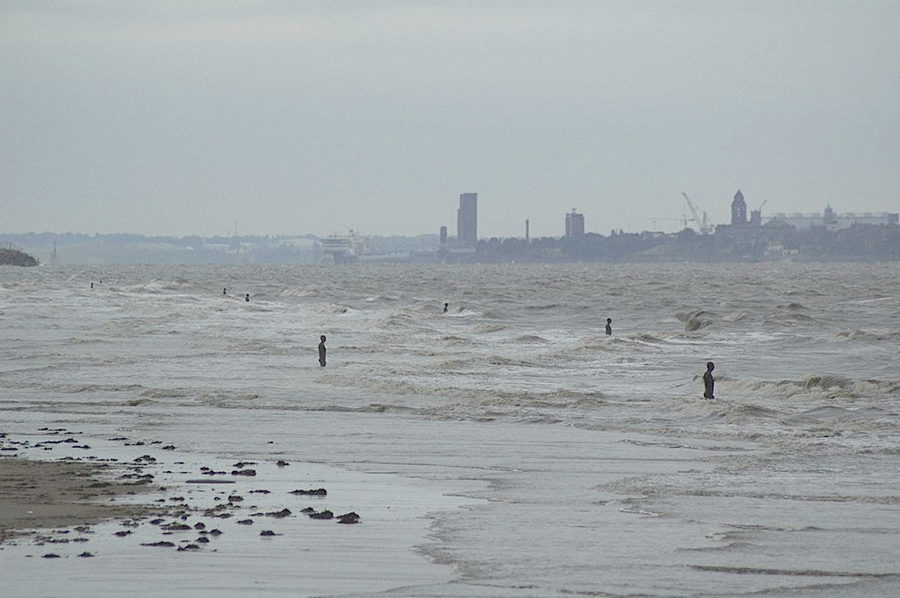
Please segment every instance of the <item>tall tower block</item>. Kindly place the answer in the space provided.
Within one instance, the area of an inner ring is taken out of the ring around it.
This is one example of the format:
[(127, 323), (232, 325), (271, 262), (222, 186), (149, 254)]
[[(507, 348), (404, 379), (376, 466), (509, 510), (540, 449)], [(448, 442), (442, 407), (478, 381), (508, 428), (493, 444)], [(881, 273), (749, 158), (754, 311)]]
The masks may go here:
[(571, 213), (566, 214), (565, 223), (565, 237), (580, 237), (584, 235), (584, 218), (583, 214), (577, 213), (574, 208)]
[(459, 196), (459, 207), (457, 215), (457, 242), (460, 246), (467, 247), (474, 249), (477, 243), (477, 193), (464, 193)]

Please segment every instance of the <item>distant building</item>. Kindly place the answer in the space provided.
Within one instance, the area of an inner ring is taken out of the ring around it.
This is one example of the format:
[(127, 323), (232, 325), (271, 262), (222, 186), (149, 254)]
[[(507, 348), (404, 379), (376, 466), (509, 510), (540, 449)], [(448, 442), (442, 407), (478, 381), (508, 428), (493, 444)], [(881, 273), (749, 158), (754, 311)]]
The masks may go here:
[(459, 208), (457, 214), (457, 242), (460, 246), (467, 247), (474, 249), (477, 243), (477, 193), (464, 193), (459, 196)]
[(732, 217), (731, 222), (731, 226), (739, 226), (748, 224), (747, 217), (747, 207), (742, 192), (738, 190), (733, 199), (731, 206)]
[(528, 243), (530, 242), (530, 223), (529, 219), (525, 219), (525, 242)]
[(446, 226), (440, 226), (440, 247), (446, 247), (448, 242), (448, 230)]
[(771, 244), (782, 244), (793, 228), (782, 223), (769, 222), (763, 226), (762, 221), (762, 208), (752, 211), (748, 220), (747, 213), (747, 204), (742, 193), (739, 189), (734, 196), (731, 205), (731, 224), (717, 225), (715, 231), (715, 238), (718, 243), (731, 248), (729, 252), (736, 256), (756, 255), (761, 256), (767, 251), (767, 247)]
[(584, 225), (584, 218), (583, 214), (577, 213), (574, 208), (571, 213), (566, 214), (565, 225), (565, 237), (580, 237), (584, 235), (585, 228)]
[(810, 213), (779, 213), (773, 214), (772, 219), (792, 225), (798, 230), (806, 230), (818, 227), (826, 227), (833, 230), (848, 228), (855, 224), (866, 225), (898, 225), (900, 217), (897, 213), (844, 213), (836, 214), (829, 204), (825, 209), (824, 214)]

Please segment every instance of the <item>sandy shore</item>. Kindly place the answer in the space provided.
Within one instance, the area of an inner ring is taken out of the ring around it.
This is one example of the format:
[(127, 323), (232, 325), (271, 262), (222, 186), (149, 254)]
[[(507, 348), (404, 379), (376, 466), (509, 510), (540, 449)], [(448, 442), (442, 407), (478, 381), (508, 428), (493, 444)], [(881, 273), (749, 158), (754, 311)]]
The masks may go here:
[[(428, 514), (458, 507), (462, 500), (432, 488), (430, 483), (383, 474), (375, 475), (302, 461), (294, 446), (311, 447), (293, 437), (286, 443), (268, 422), (248, 421), (246, 414), (226, 412), (239, 418), (224, 424), (167, 428), (164, 439), (80, 425), (77, 431), (13, 422), (0, 435), (0, 539), (0, 568), (3, 572), (3, 595), (42, 598), (89, 595), (101, 598), (130, 595), (187, 598), (211, 593), (226, 598), (262, 595), (318, 596), (384, 592), (395, 588), (436, 586), (451, 580), (451, 568), (430, 563), (417, 548), (430, 543)], [(245, 435), (233, 433), (234, 429), (266, 430), (264, 439), (247, 442)], [(189, 449), (193, 445), (216, 446), (215, 454)], [(41, 417), (20, 411), (16, 416)]]
[(73, 461), (48, 462), (16, 458), (0, 458), (0, 542), (36, 529), (94, 524), (107, 519), (133, 517), (146, 514), (149, 507), (132, 504), (118, 504), (113, 502), (116, 496), (147, 491), (148, 486), (129, 483), (119, 483), (105, 479), (104, 473), (109, 471), (111, 465)]

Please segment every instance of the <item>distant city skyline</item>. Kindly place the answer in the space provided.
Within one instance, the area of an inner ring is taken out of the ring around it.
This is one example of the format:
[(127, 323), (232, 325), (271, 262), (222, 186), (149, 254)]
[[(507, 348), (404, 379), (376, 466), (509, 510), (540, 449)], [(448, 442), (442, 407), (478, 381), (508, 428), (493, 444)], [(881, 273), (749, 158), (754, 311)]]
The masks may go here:
[(900, 2), (888, 0), (758, 0), (715, 3), (690, 0), (513, 1), (441, 3), (402, 0), (380, 3), (333, 1), (194, 3), (159, 0), (149, 3), (73, 2), (5, 2), (0, 8), (0, 232), (137, 233), (151, 235), (225, 235), (238, 223), (241, 234), (264, 235), (345, 233), (352, 229), (368, 235), (417, 235), (454, 227), (459, 193), (478, 192), (478, 237), (522, 237), (526, 218), (533, 238), (563, 235), (564, 214), (576, 205), (588, 232), (679, 230), (684, 216), (683, 191), (713, 223), (729, 223), (731, 198), (737, 188), (746, 196), (748, 214), (766, 202), (765, 213), (821, 212), (829, 203), (838, 212), (897, 212), (900, 205), (900, 121), (897, 117)]
[[(638, 229), (611, 226), (608, 230), (599, 230), (586, 225), (584, 214), (573, 209), (556, 215), (553, 222), (539, 223), (540, 235), (531, 234), (531, 220), (527, 218), (519, 223), (520, 231), (507, 235), (479, 235), (477, 231), (478, 211), (478, 193), (463, 193), (458, 195), (458, 206), (455, 210), (457, 222), (454, 235), (449, 235), (447, 225), (440, 225), (438, 230), (423, 230), (404, 233), (370, 233), (365, 230), (350, 228), (325, 231), (303, 230), (280, 232), (244, 230), (240, 222), (236, 221), (226, 230), (221, 232), (201, 233), (194, 232), (182, 233), (161, 232), (155, 233), (131, 229), (100, 231), (83, 231), (71, 229), (55, 230), (12, 230), (0, 229), (0, 234), (25, 234), (29, 233), (126, 235), (131, 234), (152, 237), (259, 237), (264, 236), (287, 237), (312, 237), (343, 236), (354, 232), (362, 236), (389, 237), (445, 236), (461, 246), (474, 246), (479, 239), (498, 238), (560, 237), (579, 236), (589, 233), (607, 235), (614, 231), (634, 233), (655, 231), (671, 233), (689, 228), (701, 233), (699, 225), (690, 214), (687, 207), (683, 207), (680, 217), (646, 219), (650, 224)], [(885, 223), (896, 223), (896, 218), (886, 218), (900, 212), (900, 201), (893, 211), (847, 210), (836, 210), (828, 203), (822, 209), (800, 212), (762, 211), (762, 204), (759, 209), (761, 221), (782, 220), (802, 229), (810, 227), (810, 223), (832, 215), (845, 225), (854, 221), (872, 224)], [(722, 221), (710, 221), (713, 230), (718, 225), (733, 224), (742, 216), (735, 213), (735, 201), (742, 206), (745, 221), (749, 210), (739, 189), (728, 204), (729, 218)]]

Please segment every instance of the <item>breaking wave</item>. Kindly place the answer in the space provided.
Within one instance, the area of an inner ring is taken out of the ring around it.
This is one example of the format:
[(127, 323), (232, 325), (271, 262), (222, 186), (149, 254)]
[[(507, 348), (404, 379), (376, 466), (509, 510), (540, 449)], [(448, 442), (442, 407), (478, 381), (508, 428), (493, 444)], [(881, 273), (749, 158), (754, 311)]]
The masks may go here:
[(297, 297), (301, 298), (312, 297), (318, 297), (320, 294), (317, 290), (299, 287), (286, 287), (279, 292), (280, 296), (285, 297)]
[(330, 304), (317, 307), (314, 311), (319, 314), (328, 315), (340, 315), (347, 314), (357, 311), (349, 307), (335, 304)]
[(675, 316), (678, 320), (684, 323), (684, 332), (693, 332), (713, 325), (717, 318), (716, 314), (701, 309), (676, 313)]
[(505, 329), (506, 326), (499, 324), (488, 324), (486, 323), (475, 326), (473, 329), (476, 333), (491, 333), (500, 331)]
[(823, 398), (851, 398), (893, 395), (900, 391), (900, 380), (859, 380), (837, 375), (820, 375), (812, 374), (800, 380), (783, 380), (775, 382), (771, 381), (747, 379), (733, 379), (723, 378), (717, 381), (717, 386), (730, 394), (750, 396), (775, 397), (785, 398), (800, 397), (810, 399)]
[(541, 336), (528, 334), (530, 335), (522, 335), (515, 338), (514, 342), (518, 343), (527, 344), (542, 344), (550, 342)]
[(855, 329), (857, 330), (841, 331), (835, 334), (836, 339), (846, 341), (883, 341), (896, 342), (900, 341), (900, 331), (882, 330), (867, 330)]

